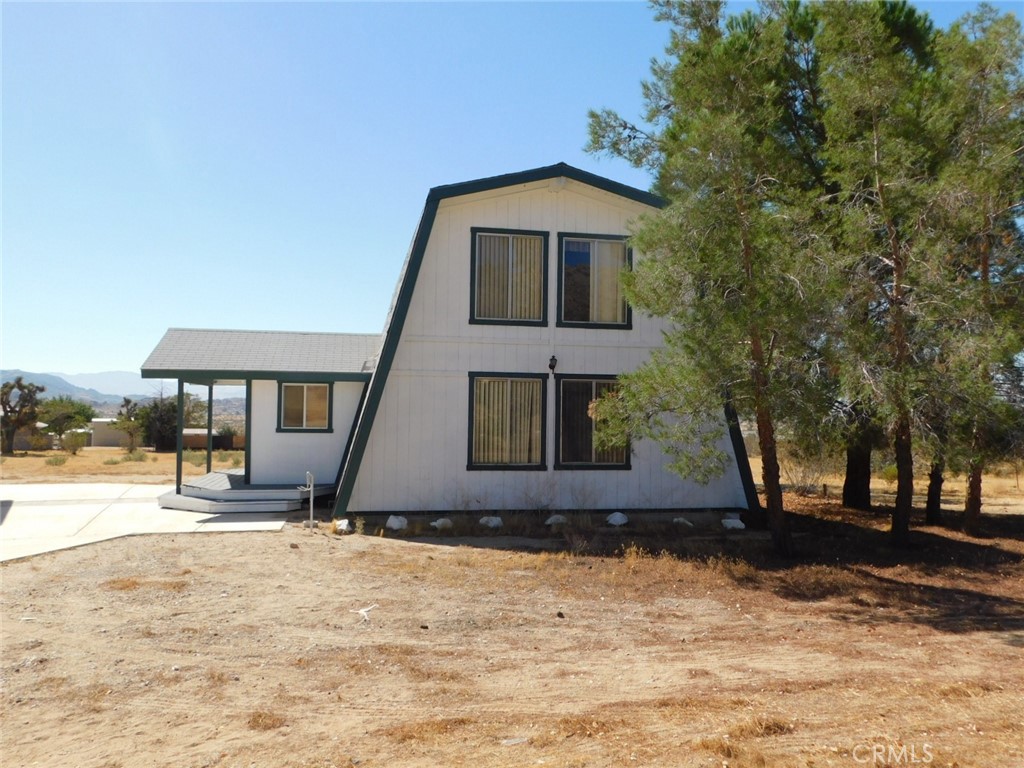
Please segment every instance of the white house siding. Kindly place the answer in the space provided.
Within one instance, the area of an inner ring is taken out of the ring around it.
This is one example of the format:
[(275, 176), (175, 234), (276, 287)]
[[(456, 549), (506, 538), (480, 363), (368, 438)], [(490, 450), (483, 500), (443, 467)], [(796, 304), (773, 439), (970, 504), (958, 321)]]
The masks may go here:
[(304, 484), (306, 471), (312, 471), (318, 484), (334, 482), (363, 388), (363, 382), (336, 382), (333, 386), (333, 432), (278, 432), (278, 381), (260, 380), (253, 382), (251, 396), (251, 453), (249, 461), (250, 482), (254, 484)]
[[(356, 481), (349, 510), (370, 512), (410, 510), (746, 507), (743, 488), (736, 468), (706, 486), (683, 481), (663, 468), (667, 459), (657, 445), (645, 441), (634, 445), (631, 470), (555, 470), (555, 381), (549, 376), (546, 387), (545, 471), (467, 471), (469, 372), (548, 373), (549, 357), (558, 356), (558, 374), (613, 374), (637, 368), (661, 342), (662, 322), (633, 313), (632, 331), (557, 327), (558, 233), (627, 235), (630, 221), (648, 209), (644, 205), (569, 180), (562, 185), (545, 182), (443, 200), (438, 209), (401, 338)], [(547, 326), (527, 327), (469, 324), (471, 227), (548, 231)], [(732, 456), (731, 444), (726, 436), (721, 445)]]

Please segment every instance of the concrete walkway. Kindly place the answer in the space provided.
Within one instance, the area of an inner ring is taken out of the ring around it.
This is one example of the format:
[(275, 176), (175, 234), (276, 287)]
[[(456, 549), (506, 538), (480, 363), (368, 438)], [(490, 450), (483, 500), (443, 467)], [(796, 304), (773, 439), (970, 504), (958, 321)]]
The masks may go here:
[(134, 534), (251, 531), (277, 531), (283, 528), (288, 513), (237, 513), (220, 515), (159, 508), (157, 501), (158, 496), (173, 490), (173, 485), (89, 484), (4, 484), (0, 490), (0, 562)]

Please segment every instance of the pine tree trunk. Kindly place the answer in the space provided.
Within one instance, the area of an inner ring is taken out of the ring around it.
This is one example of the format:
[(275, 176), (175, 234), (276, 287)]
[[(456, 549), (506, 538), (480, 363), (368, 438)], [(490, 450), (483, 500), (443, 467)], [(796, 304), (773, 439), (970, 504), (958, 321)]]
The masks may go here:
[(863, 416), (858, 413), (856, 425), (847, 442), (846, 449), (846, 470), (842, 494), (842, 502), (845, 507), (866, 511), (871, 509), (870, 483), (871, 479), (871, 459), (872, 451), (870, 427)]
[(981, 521), (982, 491), (982, 476), (984, 467), (982, 461), (975, 459), (970, 462), (964, 513), (964, 530), (968, 535), (975, 536), (980, 535)]
[(943, 457), (940, 455), (935, 457), (930, 469), (925, 514), (925, 522), (929, 525), (942, 525), (941, 497), (944, 480), (944, 474), (945, 462)]
[(897, 471), (897, 494), (892, 516), (891, 539), (893, 546), (900, 548), (910, 547), (910, 521), (913, 503), (913, 464), (911, 427), (909, 417), (903, 415), (897, 423), (894, 441), (894, 448)]
[(762, 459), (762, 479), (765, 491), (768, 524), (776, 553), (784, 557), (792, 557), (795, 553), (789, 528), (787, 514), (784, 509), (777, 449), (772, 418), (765, 408), (758, 408), (756, 414), (759, 442)]

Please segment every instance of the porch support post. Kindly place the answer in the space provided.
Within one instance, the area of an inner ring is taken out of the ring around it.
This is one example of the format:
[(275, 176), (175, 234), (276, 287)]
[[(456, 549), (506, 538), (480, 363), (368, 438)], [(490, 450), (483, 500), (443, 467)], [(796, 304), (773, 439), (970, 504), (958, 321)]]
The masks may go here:
[(181, 495), (184, 440), (183, 442), (184, 418), (184, 379), (178, 379), (177, 398), (177, 425), (176, 448), (176, 494)]
[(213, 406), (213, 383), (211, 382), (208, 386), (207, 415), (207, 465), (206, 470), (208, 474), (212, 471), (212, 462), (213, 438), (212, 434)]
[(253, 379), (247, 379), (245, 385), (246, 389), (245, 412), (244, 460), (244, 482), (247, 486), (252, 483), (251, 471), (252, 457), (252, 445), (251, 441), (252, 429), (252, 415), (253, 383)]

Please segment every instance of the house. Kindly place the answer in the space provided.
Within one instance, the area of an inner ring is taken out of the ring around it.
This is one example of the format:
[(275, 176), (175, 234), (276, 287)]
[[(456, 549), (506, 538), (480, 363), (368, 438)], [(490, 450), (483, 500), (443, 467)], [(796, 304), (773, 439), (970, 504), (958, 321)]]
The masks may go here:
[(741, 437), (734, 422), (721, 447), (735, 459), (725, 475), (705, 485), (684, 481), (665, 468), (669, 460), (657, 444), (643, 440), (621, 450), (597, 450), (587, 409), (591, 401), (615, 385), (615, 375), (639, 367), (661, 343), (664, 321), (632, 312), (624, 300), (618, 275), (642, 258), (627, 241), (630, 221), (665, 204), (658, 196), (562, 164), (436, 188), (430, 191), (381, 336), (171, 329), (141, 368), (144, 377), (179, 379), (179, 397), (185, 384), (245, 383), (247, 390), (245, 485), (301, 484), (307, 470), (332, 482), (335, 514), (465, 510), (754, 508), (756, 497)]
[(128, 435), (124, 432), (116, 429), (112, 426), (117, 420), (113, 418), (93, 418), (90, 423), (91, 431), (90, 446), (95, 447), (126, 447), (128, 443)]

